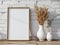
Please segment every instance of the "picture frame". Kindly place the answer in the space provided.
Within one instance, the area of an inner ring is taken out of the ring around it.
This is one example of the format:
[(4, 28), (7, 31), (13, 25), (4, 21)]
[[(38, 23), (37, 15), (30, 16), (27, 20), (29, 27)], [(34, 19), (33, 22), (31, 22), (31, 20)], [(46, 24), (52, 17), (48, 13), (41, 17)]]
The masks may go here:
[(8, 20), (7, 26), (8, 24), (7, 29), (7, 40), (29, 40), (29, 29), (30, 31), (29, 23), (29, 19), (30, 21), (29, 16), (29, 7), (8, 7), (8, 18), (7, 22)]

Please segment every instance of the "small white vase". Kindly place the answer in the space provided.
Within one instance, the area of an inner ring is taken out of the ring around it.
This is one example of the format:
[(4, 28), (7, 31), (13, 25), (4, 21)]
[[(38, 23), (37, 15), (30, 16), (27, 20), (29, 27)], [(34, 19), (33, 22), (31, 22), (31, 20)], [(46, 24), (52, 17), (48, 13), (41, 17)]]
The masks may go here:
[(46, 34), (45, 36), (44, 26), (43, 25), (39, 25), (39, 28), (37, 32), (37, 37), (39, 40), (40, 41), (44, 41), (45, 39)]
[(51, 32), (48, 32), (46, 37), (48, 41), (51, 41), (52, 40), (52, 36)]

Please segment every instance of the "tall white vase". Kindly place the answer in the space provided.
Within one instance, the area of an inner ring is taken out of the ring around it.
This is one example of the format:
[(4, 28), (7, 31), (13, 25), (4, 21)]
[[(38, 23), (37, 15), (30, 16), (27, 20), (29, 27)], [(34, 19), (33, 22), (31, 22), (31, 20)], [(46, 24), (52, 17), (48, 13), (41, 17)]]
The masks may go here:
[(39, 28), (37, 32), (37, 37), (39, 40), (40, 41), (44, 41), (46, 34), (45, 36), (44, 26), (43, 25), (39, 25)]

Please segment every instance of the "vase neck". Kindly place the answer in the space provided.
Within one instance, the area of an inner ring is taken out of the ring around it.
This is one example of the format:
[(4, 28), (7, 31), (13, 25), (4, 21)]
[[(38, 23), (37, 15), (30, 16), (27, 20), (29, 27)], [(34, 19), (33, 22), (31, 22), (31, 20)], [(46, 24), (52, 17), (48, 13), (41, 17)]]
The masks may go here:
[(43, 25), (39, 25), (39, 28), (43, 28)]
[(44, 26), (43, 25), (39, 25), (39, 31), (45, 32), (44, 31)]

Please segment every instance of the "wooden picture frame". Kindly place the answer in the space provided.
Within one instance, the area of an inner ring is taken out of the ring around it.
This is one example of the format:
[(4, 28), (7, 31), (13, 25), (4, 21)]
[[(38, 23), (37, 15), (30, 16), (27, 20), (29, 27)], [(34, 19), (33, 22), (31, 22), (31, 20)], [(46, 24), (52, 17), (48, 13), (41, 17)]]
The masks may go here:
[(8, 7), (8, 17), (7, 22), (8, 20), (7, 26), (8, 24), (7, 29), (7, 40), (29, 40), (29, 28), (30, 30), (29, 23), (29, 7)]

